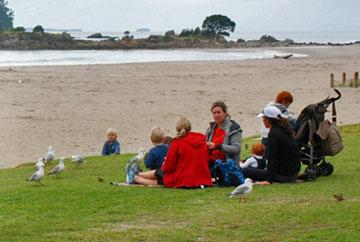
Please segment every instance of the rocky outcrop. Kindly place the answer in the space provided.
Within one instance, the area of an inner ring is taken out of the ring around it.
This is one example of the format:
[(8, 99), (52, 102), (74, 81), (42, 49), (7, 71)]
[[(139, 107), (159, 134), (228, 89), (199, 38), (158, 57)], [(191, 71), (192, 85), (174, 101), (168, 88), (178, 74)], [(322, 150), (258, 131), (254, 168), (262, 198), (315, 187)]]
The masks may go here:
[(224, 38), (207, 38), (203, 36), (189, 37), (179, 37), (171, 31), (164, 35), (152, 35), (148, 38), (142, 39), (134, 39), (130, 36), (126, 38), (119, 39), (111, 38), (99, 41), (85, 40), (75, 40), (69, 33), (53, 34), (39, 32), (35, 33), (19, 32), (0, 33), (0, 49), (3, 50), (88, 50), (92, 49), (99, 50), (126, 49), (169, 49), (192, 48), (207, 48), (211, 49), (222, 48), (243, 48), (266, 47), (306, 46), (309, 45), (349, 45), (347, 44), (338, 44), (300, 43), (296, 43), (292, 40), (288, 39), (280, 41), (270, 36), (266, 36), (258, 40), (251, 40), (247, 41), (240, 39), (237, 41), (228, 41)]

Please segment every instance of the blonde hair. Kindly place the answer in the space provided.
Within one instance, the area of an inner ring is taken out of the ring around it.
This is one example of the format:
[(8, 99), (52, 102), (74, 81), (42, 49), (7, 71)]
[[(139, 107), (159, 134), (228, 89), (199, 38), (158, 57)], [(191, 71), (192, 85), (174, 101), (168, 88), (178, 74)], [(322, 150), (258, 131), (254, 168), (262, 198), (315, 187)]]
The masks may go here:
[(176, 138), (184, 137), (190, 130), (191, 132), (191, 124), (189, 120), (184, 117), (180, 117), (177, 122), (176, 124), (176, 128), (177, 134)]
[(150, 133), (150, 137), (151, 141), (155, 144), (159, 144), (163, 143), (165, 134), (164, 130), (160, 127), (156, 126), (154, 127), (153, 127)]
[(106, 133), (107, 135), (114, 134), (117, 136), (117, 132), (118, 133), (116, 129), (112, 128), (110, 128), (106, 130)]

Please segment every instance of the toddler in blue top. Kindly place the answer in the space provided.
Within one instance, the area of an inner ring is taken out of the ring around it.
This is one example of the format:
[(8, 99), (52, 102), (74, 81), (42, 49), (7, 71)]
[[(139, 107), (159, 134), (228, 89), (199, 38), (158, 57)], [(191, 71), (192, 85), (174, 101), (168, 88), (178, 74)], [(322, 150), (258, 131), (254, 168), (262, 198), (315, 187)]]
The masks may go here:
[(154, 147), (150, 149), (144, 162), (146, 167), (150, 170), (156, 170), (161, 168), (167, 154), (169, 146), (166, 144), (164, 144), (164, 140), (165, 136), (164, 131), (162, 128), (158, 127), (154, 127), (151, 131), (150, 136), (151, 142), (153, 143)]
[(103, 146), (102, 153), (103, 156), (118, 154), (120, 154), (120, 144), (117, 140), (117, 132), (115, 129), (111, 128), (110, 128), (106, 131), (107, 137), (107, 142), (106, 140)]

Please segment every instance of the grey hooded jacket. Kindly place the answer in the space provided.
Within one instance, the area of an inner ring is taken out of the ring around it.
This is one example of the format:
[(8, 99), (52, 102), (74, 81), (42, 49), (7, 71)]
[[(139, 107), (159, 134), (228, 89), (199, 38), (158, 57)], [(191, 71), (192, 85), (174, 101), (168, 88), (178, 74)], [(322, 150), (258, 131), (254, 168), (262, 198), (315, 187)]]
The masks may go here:
[[(226, 157), (226, 159), (231, 159), (237, 162), (239, 161), (241, 152), (242, 136), (242, 130), (239, 124), (235, 121), (228, 118), (227, 117), (220, 128), (224, 130), (225, 131), (225, 135), (223, 144), (221, 144), (220, 149), (221, 151), (225, 153)], [(211, 142), (216, 126), (216, 122), (211, 122), (209, 127), (206, 132), (206, 138), (207, 142)]]

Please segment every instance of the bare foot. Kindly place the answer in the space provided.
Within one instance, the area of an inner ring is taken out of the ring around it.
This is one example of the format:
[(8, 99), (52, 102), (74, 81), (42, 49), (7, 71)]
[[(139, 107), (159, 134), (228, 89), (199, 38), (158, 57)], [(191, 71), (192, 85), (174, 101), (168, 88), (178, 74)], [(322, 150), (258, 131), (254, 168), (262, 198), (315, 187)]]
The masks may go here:
[(255, 183), (255, 184), (260, 185), (271, 185), (271, 183), (267, 181), (258, 181), (256, 182)]

